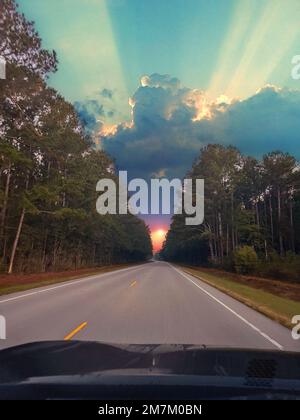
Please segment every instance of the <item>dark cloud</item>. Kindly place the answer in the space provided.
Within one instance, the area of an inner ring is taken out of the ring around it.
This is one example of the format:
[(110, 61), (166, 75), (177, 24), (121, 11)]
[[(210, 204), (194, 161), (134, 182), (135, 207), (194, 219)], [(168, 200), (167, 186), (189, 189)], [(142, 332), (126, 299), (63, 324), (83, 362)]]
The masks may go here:
[(111, 110), (107, 112), (107, 116), (110, 118), (111, 118), (115, 115), (115, 111), (113, 110)]
[(102, 129), (104, 118), (113, 118), (115, 115), (115, 110), (111, 109), (109, 110), (105, 110), (103, 104), (100, 104), (97, 100), (93, 99), (89, 99), (84, 101), (78, 101), (74, 102), (74, 107), (79, 117), (81, 123), (89, 135), (94, 135)]
[(101, 125), (99, 118), (105, 116), (103, 105), (99, 104), (96, 100), (87, 100), (82, 102), (76, 101), (74, 105), (76, 111), (82, 124), (85, 128), (88, 133), (91, 134), (98, 130)]
[(237, 100), (231, 103), (224, 98), (214, 102), (209, 102), (203, 91), (182, 87), (178, 79), (165, 75), (154, 75), (141, 78), (141, 84), (131, 99), (132, 111), (132, 125), (120, 124), (113, 134), (102, 138), (103, 147), (115, 158), (120, 169), (127, 169), (132, 176), (151, 176), (165, 172), (167, 176), (182, 176), (189, 169), (201, 146), (211, 142), (236, 145), (244, 153), (259, 156), (267, 152), (277, 149), (291, 153), (300, 158), (299, 144), (300, 130), (300, 91), (294, 91), (267, 86), (252, 96), (244, 100)]
[(300, 155), (299, 143), (300, 137), (300, 91), (294, 91), (287, 89), (280, 89), (273, 86), (267, 86), (248, 99), (234, 103), (228, 108), (226, 112), (218, 114), (211, 122), (210, 126), (210, 130), (214, 139), (222, 141), (227, 144), (231, 143), (240, 148), (244, 153), (259, 156), (272, 150), (280, 150), (291, 153), (299, 159)]
[(105, 88), (100, 92), (101, 93), (99, 94), (105, 98), (112, 99), (113, 95), (113, 91), (109, 89)]

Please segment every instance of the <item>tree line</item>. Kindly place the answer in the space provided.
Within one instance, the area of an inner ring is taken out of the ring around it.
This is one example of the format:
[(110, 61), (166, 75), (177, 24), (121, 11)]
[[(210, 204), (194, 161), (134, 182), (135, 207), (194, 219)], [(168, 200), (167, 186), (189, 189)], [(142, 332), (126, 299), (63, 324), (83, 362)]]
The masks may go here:
[(274, 150), (259, 160), (252, 157), (242, 155), (236, 147), (210, 144), (202, 148), (199, 155), (187, 176), (194, 179), (201, 178), (205, 180), (205, 220), (201, 226), (184, 226), (184, 215), (174, 215), (161, 255), (166, 259), (191, 264), (206, 264), (246, 273), (254, 273), (274, 277), (299, 279), (300, 273), (300, 185), (300, 166), (294, 156)]
[(30, 272), (60, 270), (106, 264), (144, 260), (152, 254), (152, 247), (148, 227), (139, 219), (131, 215), (100, 216), (96, 211), (96, 182), (103, 177), (117, 180), (112, 159), (103, 151), (95, 150), (92, 142), (85, 132), (72, 105), (65, 100), (57, 91), (47, 85), (47, 78), (50, 73), (56, 71), (58, 64), (55, 52), (44, 50), (39, 36), (34, 27), (19, 11), (14, 0), (2, 0), (0, 6), (0, 54), (7, 62), (7, 78), (0, 81), (0, 270), (8, 272)]

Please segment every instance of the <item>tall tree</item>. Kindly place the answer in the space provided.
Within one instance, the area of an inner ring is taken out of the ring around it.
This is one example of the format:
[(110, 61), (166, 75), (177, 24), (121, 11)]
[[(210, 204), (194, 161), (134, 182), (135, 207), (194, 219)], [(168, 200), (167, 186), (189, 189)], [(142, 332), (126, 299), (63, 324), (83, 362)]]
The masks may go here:
[[(184, 225), (184, 215), (174, 215), (173, 220), (161, 254), (167, 259), (189, 263), (211, 264), (228, 268), (233, 268), (235, 254), (241, 247), (245, 247), (245, 251), (252, 247), (264, 264), (269, 263), (275, 254), (279, 254), (282, 261), (290, 256), (300, 252), (300, 242), (299, 238), (300, 230), (300, 166), (293, 156), (277, 151), (268, 154), (260, 161), (248, 156), (243, 156), (237, 149), (214, 144), (202, 148), (199, 156), (188, 175), (193, 178), (205, 178), (205, 217), (203, 225), (194, 227)], [(293, 275), (297, 276), (298, 270)]]
[(55, 51), (50, 52), (42, 48), (42, 41), (34, 27), (34, 23), (27, 20), (24, 15), (18, 11), (18, 6), (15, 0), (1, 0), (0, 5), (0, 56), (4, 57), (8, 63), (13, 63), (21, 67), (25, 67), (40, 77), (44, 77), (50, 72), (57, 70), (57, 60)]

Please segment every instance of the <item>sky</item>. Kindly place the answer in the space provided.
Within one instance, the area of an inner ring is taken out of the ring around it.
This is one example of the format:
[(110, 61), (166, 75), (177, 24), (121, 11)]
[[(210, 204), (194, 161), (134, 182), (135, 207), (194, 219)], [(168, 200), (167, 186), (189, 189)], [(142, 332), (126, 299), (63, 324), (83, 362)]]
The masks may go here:
[[(44, 47), (57, 50), (59, 62), (58, 72), (50, 76), (49, 83), (74, 104), (87, 129), (94, 138), (98, 147), (103, 147), (115, 158), (118, 168), (128, 170), (130, 177), (183, 177), (204, 144), (213, 142), (236, 145), (244, 152), (258, 157), (271, 150), (280, 149), (300, 157), (299, 141), (300, 131), (300, 80), (294, 80), (291, 76), (293, 56), (300, 54), (300, 0), (42, 0), (19, 0), (20, 7), (27, 17), (35, 21), (36, 27), (42, 38)], [(150, 225), (158, 229), (168, 225), (170, 217), (148, 218)]]

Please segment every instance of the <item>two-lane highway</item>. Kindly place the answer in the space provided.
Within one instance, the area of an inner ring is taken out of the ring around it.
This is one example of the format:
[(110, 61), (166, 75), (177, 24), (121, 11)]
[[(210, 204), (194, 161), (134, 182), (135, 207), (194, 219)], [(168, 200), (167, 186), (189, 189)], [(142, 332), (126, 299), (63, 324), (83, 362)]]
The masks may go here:
[(108, 273), (0, 297), (0, 315), (5, 316), (7, 325), (7, 340), (0, 340), (0, 348), (36, 341), (53, 340), (93, 340), (110, 343), (155, 344), (165, 343), (172, 344), (201, 344), (211, 346), (290, 350), (300, 351), (300, 342), (292, 339), (290, 331), (212, 287), (198, 280), (175, 267), (163, 262), (154, 262)]

